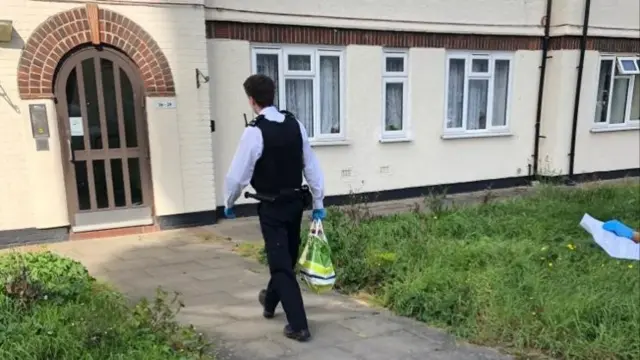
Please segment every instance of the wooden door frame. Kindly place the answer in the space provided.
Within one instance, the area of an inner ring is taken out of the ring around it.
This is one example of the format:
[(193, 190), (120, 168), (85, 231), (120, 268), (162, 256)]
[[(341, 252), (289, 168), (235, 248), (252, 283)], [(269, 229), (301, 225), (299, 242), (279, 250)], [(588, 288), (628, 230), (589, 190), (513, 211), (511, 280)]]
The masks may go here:
[[(75, 167), (72, 160), (71, 139), (66, 94), (66, 86), (71, 72), (85, 60), (93, 58), (110, 60), (120, 68), (128, 77), (134, 92), (136, 127), (138, 146), (142, 153), (140, 157), (140, 180), (143, 199), (148, 201), (147, 206), (151, 209), (152, 217), (155, 217), (155, 206), (151, 167), (147, 117), (145, 104), (146, 98), (144, 83), (139, 69), (132, 60), (117, 50), (109, 47), (99, 47), (90, 46), (78, 50), (67, 57), (59, 64), (54, 81), (54, 92), (58, 124), (58, 130), (69, 220), (71, 228), (75, 225), (75, 217), (80, 211), (76, 183)], [(120, 138), (120, 145), (126, 147), (126, 138)], [(98, 96), (104, 96), (104, 89), (97, 89)], [(84, 89), (84, 85), (78, 87), (79, 97), (85, 97), (79, 93)], [(102, 146), (108, 149), (108, 142)], [(101, 211), (112, 209), (99, 209), (94, 212)], [(88, 119), (83, 119), (84, 123), (88, 123)], [(125, 179), (123, 175), (123, 181), (130, 181), (130, 179)], [(90, 165), (87, 160), (87, 169)], [(100, 76), (96, 72), (96, 77)], [(127, 160), (123, 158), (123, 162)]]

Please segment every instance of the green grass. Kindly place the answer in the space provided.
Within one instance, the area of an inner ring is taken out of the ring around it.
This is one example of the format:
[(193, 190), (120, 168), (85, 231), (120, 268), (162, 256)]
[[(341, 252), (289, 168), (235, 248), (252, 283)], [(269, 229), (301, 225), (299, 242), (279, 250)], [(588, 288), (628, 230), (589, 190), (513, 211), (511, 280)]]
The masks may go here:
[(196, 360), (213, 359), (205, 355), (208, 345), (194, 329), (179, 326), (175, 319), (176, 312), (182, 306), (177, 299), (159, 290), (156, 298), (150, 303), (144, 300), (132, 308), (121, 294), (103, 284), (96, 283), (80, 263), (46, 252), (33, 253), (14, 253), (0, 256), (0, 360)]
[(414, 212), (393, 216), (354, 221), (343, 213), (331, 211), (325, 225), (338, 278), (337, 288), (346, 293), (367, 292), (398, 314), (415, 318), (431, 325), (447, 329), (456, 335), (475, 343), (498, 347), (526, 358), (541, 356), (563, 359), (640, 359), (640, 266), (637, 262), (616, 260), (607, 256), (578, 224), (585, 212), (599, 219), (616, 218), (640, 228), (640, 185), (624, 185), (570, 190), (546, 187), (533, 197), (427, 214)]

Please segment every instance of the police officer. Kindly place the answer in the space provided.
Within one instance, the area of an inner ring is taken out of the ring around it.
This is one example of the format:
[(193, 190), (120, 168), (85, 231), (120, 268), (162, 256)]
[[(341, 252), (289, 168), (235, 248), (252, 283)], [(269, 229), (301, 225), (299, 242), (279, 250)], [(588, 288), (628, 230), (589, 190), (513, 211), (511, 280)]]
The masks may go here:
[[(243, 85), (251, 106), (258, 116), (247, 126), (241, 138), (226, 179), (225, 214), (226, 218), (234, 218), (233, 205), (249, 182), (258, 194), (269, 200), (262, 200), (258, 206), (259, 221), (264, 240), (271, 278), (266, 289), (260, 291), (258, 299), (263, 308), (263, 316), (269, 319), (274, 317), (275, 309), (280, 301), (288, 321), (283, 331), (286, 337), (303, 342), (311, 339), (300, 289), (294, 271), (301, 240), (300, 236), (302, 215), (305, 204), (313, 199), (313, 220), (321, 220), (327, 215), (323, 206), (324, 190), (324, 176), (317, 159), (310, 146), (305, 128), (291, 113), (279, 110), (274, 106), (275, 82), (267, 76), (258, 74), (248, 77)], [(303, 173), (309, 187), (303, 187)]]

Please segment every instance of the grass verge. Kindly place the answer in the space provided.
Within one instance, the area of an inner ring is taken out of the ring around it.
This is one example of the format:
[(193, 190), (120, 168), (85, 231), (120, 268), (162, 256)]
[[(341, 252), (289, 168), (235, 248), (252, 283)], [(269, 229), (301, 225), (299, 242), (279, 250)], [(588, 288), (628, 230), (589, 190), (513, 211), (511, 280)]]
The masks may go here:
[(207, 356), (209, 345), (195, 329), (181, 326), (175, 321), (175, 317), (182, 305), (176, 295), (171, 296), (160, 289), (152, 303), (144, 299), (132, 308), (121, 294), (103, 284), (97, 283), (80, 263), (61, 257), (49, 252), (11, 253), (0, 256), (0, 348), (0, 360), (40, 360), (44, 359), (91, 360), (213, 360), (212, 356)]
[(477, 206), (448, 210), (443, 207), (429, 214), (417, 212), (378, 218), (359, 218), (332, 211), (325, 225), (337, 273), (339, 290), (347, 293), (368, 292), (393, 311), (448, 330), (475, 343), (503, 348), (528, 358), (537, 354), (565, 359), (638, 359), (640, 352), (640, 268), (637, 262), (614, 260), (601, 250), (578, 224), (585, 211), (600, 219), (618, 218), (638, 228), (640, 224), (640, 187), (636, 184), (570, 190), (545, 186), (536, 196), (503, 202), (487, 202)]

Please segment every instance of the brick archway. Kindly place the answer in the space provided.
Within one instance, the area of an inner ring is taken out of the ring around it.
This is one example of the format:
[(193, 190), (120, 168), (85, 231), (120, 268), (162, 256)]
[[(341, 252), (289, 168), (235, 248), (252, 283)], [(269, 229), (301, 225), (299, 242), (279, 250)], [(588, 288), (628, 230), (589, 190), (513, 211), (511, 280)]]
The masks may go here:
[(100, 45), (105, 44), (118, 48), (131, 58), (137, 65), (145, 85), (146, 95), (151, 97), (166, 96), (176, 96), (172, 73), (166, 58), (156, 42), (148, 33), (133, 21), (122, 15), (107, 9), (98, 9), (96, 5), (87, 5), (86, 9), (80, 6), (51, 16), (36, 29), (27, 41), (21, 55), (18, 68), (18, 86), (21, 99), (53, 99), (53, 83), (57, 67), (64, 56), (76, 47), (86, 44)]

